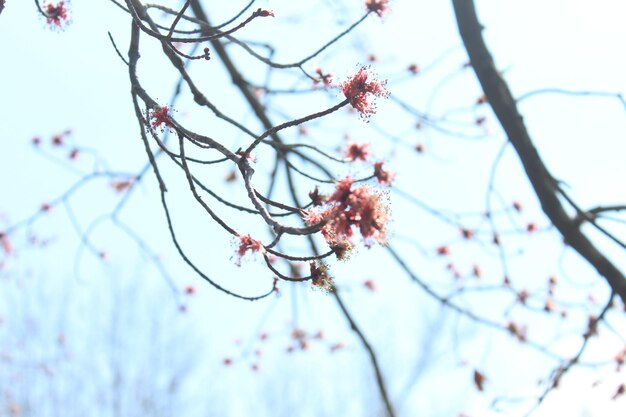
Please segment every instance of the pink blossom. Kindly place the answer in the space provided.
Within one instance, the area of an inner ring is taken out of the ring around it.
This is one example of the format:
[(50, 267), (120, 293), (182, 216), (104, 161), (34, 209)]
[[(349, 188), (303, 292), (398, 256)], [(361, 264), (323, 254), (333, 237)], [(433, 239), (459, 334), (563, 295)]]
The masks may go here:
[(443, 256), (451, 255), (450, 254), (450, 248), (444, 244), (436, 249), (437, 254)]
[(304, 219), (307, 224), (312, 225), (319, 223), (328, 219), (333, 215), (335, 210), (334, 206), (330, 206), (324, 209), (316, 209), (308, 210), (304, 216)]
[(351, 161), (361, 160), (362, 161), (366, 161), (371, 154), (368, 144), (361, 144), (353, 142), (348, 143), (345, 153), (345, 157)]
[(164, 129), (165, 127), (170, 128), (174, 127), (172, 118), (170, 112), (169, 106), (165, 105), (159, 107), (155, 107), (150, 110), (148, 114), (150, 122), (151, 128), (155, 129), (159, 128)]
[(44, 4), (44, 10), (46, 17), (47, 23), (60, 28), (69, 21), (69, 11), (67, 5), (65, 1), (60, 1), (56, 6), (50, 3)]
[(353, 250), (353, 246), (349, 240), (344, 239), (339, 241), (333, 240), (330, 246), (334, 253), (337, 259), (341, 261), (347, 260), (350, 256)]
[(368, 10), (368, 11), (376, 13), (379, 17), (383, 17), (389, 10), (389, 5), (388, 7), (389, 0), (365, 0), (365, 4)]
[(265, 253), (265, 249), (263, 245), (260, 241), (254, 239), (249, 235), (245, 235), (241, 234), (237, 236), (238, 241), (237, 254), (238, 258), (236, 263), (240, 266), (242, 258), (246, 255), (247, 252), (253, 252)]
[(377, 179), (380, 184), (383, 185), (390, 186), (392, 183), (396, 175), (393, 171), (383, 169), (383, 162), (378, 162), (374, 164), (374, 175)]
[(357, 73), (340, 84), (342, 91), (352, 107), (357, 110), (363, 119), (367, 119), (372, 114), (376, 112), (376, 107), (372, 101), (372, 96), (377, 97), (387, 97), (390, 93), (385, 89), (386, 81), (381, 82), (372, 78), (372, 75), (368, 67), (361, 67)]
[(352, 222), (358, 227), (361, 234), (364, 239), (369, 240), (370, 238), (382, 243), (386, 237), (386, 224), (389, 219), (388, 209), (382, 200), (381, 195), (377, 193), (373, 193), (367, 186), (360, 186), (354, 190), (350, 198), (350, 209), (348, 213)]
[(310, 192), (309, 191), (309, 196), (313, 205), (316, 206), (321, 206), (326, 200), (326, 196), (320, 194), (318, 189), (317, 186)]
[(376, 283), (371, 279), (368, 279), (363, 282), (364, 287), (373, 292), (375, 292), (377, 289)]
[(332, 277), (328, 273), (328, 267), (324, 262), (320, 262), (310, 261), (310, 268), (311, 282), (313, 286), (321, 289), (325, 291), (331, 291), (333, 287), (333, 281)]
[(352, 185), (353, 185), (354, 181), (351, 177), (348, 176), (341, 180), (336, 184), (335, 192), (328, 197), (328, 202), (337, 202), (340, 206), (344, 206), (347, 204), (347, 200), (350, 194)]
[(324, 74), (321, 69), (322, 68), (317, 68), (315, 71), (316, 73), (319, 77), (319, 79), (315, 79), (313, 82), (314, 86), (318, 84), (321, 81), (326, 89), (328, 87), (331, 85), (332, 81), (332, 75), (333, 74), (329, 73)]
[(335, 192), (329, 196), (328, 200), (331, 205), (324, 214), (327, 222), (322, 229), (322, 233), (329, 244), (335, 245), (339, 242), (350, 239), (354, 233), (354, 229), (358, 229), (365, 242), (375, 240), (382, 243), (386, 238), (386, 225), (389, 219), (389, 210), (380, 193), (373, 192), (368, 186), (364, 185), (352, 188), (354, 181), (348, 177), (337, 183)]
[(529, 223), (528, 223), (526, 227), (526, 231), (529, 233), (533, 233), (537, 231), (539, 229), (536, 223), (531, 222)]

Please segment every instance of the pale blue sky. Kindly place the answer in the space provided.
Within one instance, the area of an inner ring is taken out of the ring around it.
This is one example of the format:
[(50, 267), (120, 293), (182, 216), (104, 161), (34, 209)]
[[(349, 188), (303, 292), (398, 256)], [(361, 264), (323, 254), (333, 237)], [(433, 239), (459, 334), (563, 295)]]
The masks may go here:
[[(45, 141), (53, 134), (71, 127), (76, 144), (96, 149), (114, 170), (134, 172), (145, 162), (131, 103), (126, 69), (111, 47), (107, 32), (111, 31), (122, 51), (126, 51), (130, 19), (109, 1), (72, 1), (73, 23), (61, 34), (48, 30), (30, 1), (9, 1), (0, 18), (0, 56), (4, 56), (0, 84), (0, 139), (4, 145), (0, 158), (0, 208), (8, 223), (21, 220), (64, 191), (77, 177), (71, 172), (33, 153), (30, 138), (40, 135)], [(292, 289), (285, 285), (283, 297), (251, 304), (225, 297), (203, 283), (181, 264), (169, 243), (154, 180), (151, 174), (133, 197), (124, 218), (154, 246), (179, 287), (194, 284), (199, 292), (191, 307), (195, 323), (192, 332), (206, 337), (199, 343), (208, 353), (208, 375), (251, 393), (254, 402), (264, 398), (264, 386), (275, 384), (304, 393), (311, 389), (297, 372), (302, 369), (316, 383), (337, 381), (346, 397), (357, 397), (372, 387), (352, 390), (352, 380), (371, 377), (358, 342), (352, 336), (330, 298), (302, 286)], [(500, 343), (516, 350), (516, 344), (443, 313), (396, 268), (382, 248), (361, 249), (350, 262), (333, 266), (351, 308), (379, 351), (392, 395), (400, 396), (410, 379), (408, 370), (422, 353), (433, 362), (418, 384), (412, 387), (401, 411), (407, 416), (427, 406), (434, 416), (464, 410), (474, 417), (497, 415), (486, 412), (491, 396), (475, 395), (468, 375), (473, 367), (484, 368), (492, 381), (488, 395), (506, 394), (516, 387), (515, 376), (527, 382), (522, 395), (537, 393), (533, 384), (533, 353), (517, 362), (493, 348)], [(516, 95), (543, 88), (626, 93), (626, 25), (626, 6), (619, 0), (584, 0), (525, 1), (480, 0), (476, 2), (488, 44)], [(376, 54), (380, 62), (373, 67), (392, 78), (413, 62), (426, 66), (449, 50), (439, 67), (414, 84), (390, 83), (392, 93), (438, 115), (452, 107), (470, 106), (480, 93), (470, 71), (455, 77), (434, 96), (434, 86), (466, 59), (455, 26), (450, 2), (395, 0), (390, 14), (382, 22), (374, 17), (316, 63), (343, 77), (365, 60), (364, 48)], [(394, 156), (399, 188), (418, 187), (420, 198), (439, 208), (460, 211), (483, 210), (486, 181), (503, 137), (494, 119), (487, 122), (489, 136), (479, 141), (465, 141), (434, 133), (407, 133), (408, 119), (390, 102), (381, 102), (370, 126), (345, 114), (329, 121), (327, 147), (340, 143), (339, 128), (370, 143), (382, 157)], [(536, 144), (554, 175), (568, 184), (574, 197), (584, 206), (625, 203), (626, 108), (613, 98), (578, 98), (546, 95), (529, 98), (519, 105)], [(79, 282), (98, 293), (104, 276), (117, 275), (133, 280), (136, 267), (151, 283), (160, 279), (150, 267), (139, 267), (133, 244), (105, 223), (93, 237), (112, 258), (107, 266), (87, 254), (77, 267), (74, 260), (78, 241), (61, 207), (37, 227), (56, 242), (42, 258), (24, 254), (21, 259), (40, 276), (49, 274), (60, 280), (79, 278)], [(233, 249), (228, 236), (209, 224), (201, 223), (199, 211), (184, 205), (176, 217), (192, 253), (219, 282), (252, 294), (268, 287), (267, 272), (260, 261), (247, 262), (239, 269), (231, 261)], [(583, 372), (572, 378), (533, 416), (581, 415), (586, 407), (590, 415), (618, 416), (625, 403), (605, 400), (624, 375), (613, 375), (593, 391)], [(276, 42), (284, 59), (319, 43), (324, 33), (315, 21), (296, 22), (296, 28), (281, 24), (303, 7), (299, 1), (261, 1), (258, 6), (273, 9), (277, 18), (250, 26), (245, 33), (248, 39), (258, 35)], [(435, 223), (392, 194), (395, 234), (420, 236), (427, 250), (455, 239), (454, 232)], [(533, 286), (558, 267), (556, 260), (563, 253), (559, 240), (548, 237), (534, 240), (523, 257), (512, 256), (511, 266)], [(260, 326), (277, 336), (263, 365), (267, 373), (255, 379), (244, 365), (233, 370), (214, 365), (225, 356), (238, 355), (233, 339), (253, 340)], [(324, 327), (330, 341), (347, 341), (345, 356), (328, 355), (321, 347), (308, 357), (283, 357), (291, 320), (312, 331)], [(514, 154), (509, 150), (501, 163), (497, 183), (506, 198), (525, 201), (524, 218), (546, 225)], [(78, 218), (85, 225), (112, 207), (118, 197), (104, 181), (85, 190), (75, 202)], [(141, 74), (160, 100), (168, 100), (172, 78), (165, 83), (158, 63), (146, 47)], [(203, 81), (233, 114), (251, 123), (247, 110), (238, 108), (227, 83), (215, 82), (214, 69), (202, 67), (196, 71), (208, 71)], [(441, 271), (446, 261), (416, 254), (410, 259), (415, 268), (441, 288), (453, 287)], [(427, 142), (427, 153), (422, 159), (372, 133), (372, 126), (383, 126), (402, 139)], [(590, 281), (587, 266), (568, 255), (565, 269)], [(295, 114), (333, 102), (333, 96), (295, 107), (282, 106)], [(184, 182), (177, 178), (167, 199), (186, 202)], [(344, 1), (350, 22), (363, 13), (359, 0)], [(626, 263), (622, 252), (603, 241), (603, 247), (624, 271)], [(362, 289), (361, 282), (375, 276), (380, 291), (373, 296)], [(212, 124), (181, 109), (178, 117), (198, 126)], [(460, 266), (469, 266), (477, 255), (471, 250), (457, 258)], [(491, 262), (485, 281), (500, 279), (497, 262)], [(340, 16), (320, 11), (331, 32)], [(458, 401), (445, 404), (441, 387), (449, 387)], [(84, 154), (76, 166), (89, 171), (91, 158)], [(362, 412), (363, 401), (343, 405), (354, 413)], [(566, 351), (578, 345), (575, 336), (560, 347)], [(455, 349), (455, 334), (468, 342)], [(329, 402), (336, 401), (333, 390), (325, 391)], [(228, 2), (233, 11), (245, 2)], [(231, 192), (221, 183), (215, 186), (225, 193)], [(243, 404), (236, 415), (247, 415)], [(259, 225), (250, 225), (250, 230), (263, 230)], [(599, 298), (607, 292), (599, 285)], [(434, 332), (437, 341), (428, 344)], [(220, 178), (228, 172), (217, 170)]]

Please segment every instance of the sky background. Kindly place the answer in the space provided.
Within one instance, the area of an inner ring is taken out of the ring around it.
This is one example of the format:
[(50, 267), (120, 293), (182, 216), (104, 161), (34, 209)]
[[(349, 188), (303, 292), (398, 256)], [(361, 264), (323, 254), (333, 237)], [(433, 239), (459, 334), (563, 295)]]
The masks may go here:
[[(23, 236), (7, 274), (20, 284), (4, 290), (0, 303), (10, 347), (36, 334), (41, 342), (23, 350), (23, 363), (65, 350), (47, 343), (63, 331), (76, 361), (58, 367), (58, 374), (65, 382), (51, 394), (42, 382), (32, 398), (66, 398), (77, 391), (84, 368), (108, 382), (116, 365), (124, 364), (130, 383), (181, 375), (180, 404), (184, 415), (206, 415), (200, 400), (212, 399), (214, 415), (248, 415), (261, 409), (270, 416), (298, 408), (303, 415), (362, 414), (376, 405), (376, 392), (364, 353), (329, 297), (306, 286), (284, 286), (282, 296), (248, 304), (219, 294), (183, 266), (169, 242), (153, 176), (149, 175), (134, 193), (121, 219), (149, 242), (166, 267), (169, 283), (129, 238), (107, 220), (96, 224), (92, 238), (95, 254), (83, 248), (63, 205), (38, 220), (33, 230), (51, 243), (43, 249), (29, 249)], [(107, 31), (126, 52), (130, 19), (110, 1), (72, 2), (72, 24), (60, 33), (48, 29), (31, 2), (9, 1), (0, 17), (0, 56), (4, 56), (0, 86), (0, 137), (5, 147), (0, 156), (0, 207), (3, 227), (29, 217), (45, 202), (52, 201), (95, 165), (133, 174), (145, 164), (145, 157), (131, 103), (127, 69), (112, 49)], [(429, 415), (453, 415), (462, 411), (472, 416), (502, 415), (488, 410), (491, 398), (514, 392), (521, 397), (536, 394), (535, 381), (546, 360), (531, 352), (512, 359), (506, 351), (520, 346), (509, 338), (488, 331), (442, 310), (405, 277), (382, 248), (360, 249), (348, 263), (333, 265), (351, 309), (379, 351), (382, 368), (402, 416), (427, 408)], [(487, 43), (516, 96), (544, 87), (614, 93), (626, 91), (625, 25), (626, 8), (621, 1), (483, 1), (476, 2)], [(471, 71), (458, 71), (465, 58), (449, 2), (396, 0), (386, 19), (373, 18), (310, 65), (326, 68), (342, 79), (374, 52), (376, 72), (388, 79), (392, 94), (438, 116), (458, 107), (464, 117), (491, 116), (487, 109), (468, 110), (480, 94)], [(486, 120), (487, 137), (471, 141), (409, 129), (413, 122), (390, 101), (379, 103), (379, 112), (368, 125), (346, 113), (310, 130), (325, 148), (335, 149), (345, 131), (370, 143), (380, 157), (392, 159), (399, 190), (418, 186), (420, 199), (443, 210), (478, 213), (484, 209), (486, 184), (503, 138), (495, 120)], [(567, 183), (572, 195), (583, 207), (624, 202), (626, 109), (615, 97), (568, 97), (547, 94), (522, 100), (520, 108), (538, 149), (555, 176)], [(188, 248), (217, 281), (248, 294), (258, 294), (272, 284), (261, 261), (252, 260), (235, 267), (231, 241), (190, 205), (183, 179), (169, 166), (163, 168), (173, 183), (168, 201), (183, 201), (173, 215)], [(260, 1), (258, 6), (274, 10), (277, 18), (246, 27), (246, 39), (264, 39), (277, 45), (277, 61), (285, 61), (317, 46), (326, 33), (334, 33), (363, 14), (360, 1), (326, 2), (304, 5), (286, 1)], [(608, 373), (597, 389), (591, 389), (587, 369), (574, 372), (534, 415), (620, 415), (625, 400), (607, 401), (625, 376)], [(511, 268), (535, 286), (561, 264), (584, 288), (597, 280), (582, 262), (564, 252), (557, 238), (541, 235), (524, 247), (524, 256), (511, 256)], [(396, 241), (419, 234), (421, 249), (430, 253), (437, 245), (456, 242), (455, 232), (415, 215), (415, 208), (391, 193)], [(526, 219), (547, 225), (510, 148), (499, 164), (497, 182), (504, 199), (524, 201)], [(105, 179), (88, 184), (71, 201), (77, 223), (85, 227), (115, 206), (120, 197)], [(223, 109), (254, 127), (252, 118), (232, 91), (216, 60), (209, 65), (192, 68)], [(158, 99), (167, 102), (175, 78), (144, 37), (140, 75)], [(307, 102), (276, 99), (275, 121), (281, 120), (281, 111), (298, 116), (337, 101), (340, 94), (333, 92)], [(325, 340), (313, 340), (311, 351), (285, 355), (293, 327), (326, 332)], [(440, 277), (445, 262), (431, 255), (413, 255), (410, 261), (427, 277)], [(176, 117), (191, 125), (213, 129), (213, 120), (192, 113), (189, 99), (183, 96)], [(480, 368), (489, 376), (488, 395), (477, 394), (471, 383), (471, 369)], [(581, 334), (565, 327), (559, 349), (574, 352)], [(67, 149), (50, 148), (49, 137), (68, 128), (72, 130)], [(414, 81), (406, 82), (406, 67), (413, 62), (425, 68), (434, 61), (438, 64)], [(601, 241), (602, 247), (624, 271), (626, 262), (619, 249)], [(231, 2), (212, 15), (216, 22), (228, 17), (244, 2)], [(620, 342), (607, 337), (593, 352), (609, 355)], [(68, 162), (67, 152), (74, 144), (83, 150), (76, 164)], [(470, 266), (475, 253), (469, 248), (457, 258), (460, 265)], [(242, 217), (233, 221), (250, 232), (263, 229)], [(425, 157), (417, 159), (411, 148), (417, 142), (427, 145)], [(247, 140), (225, 129), (222, 133), (234, 146)], [(97, 385), (83, 384), (86, 398), (98, 398)], [(361, 283), (373, 277), (379, 290), (372, 294)], [(223, 179), (230, 171), (220, 166), (207, 174)], [(370, 132), (382, 129), (399, 140), (393, 142)], [(39, 135), (45, 144), (35, 152), (30, 140)], [(167, 392), (166, 383), (154, 382), (154, 393)], [(593, 293), (603, 301), (607, 290), (600, 285)], [(102, 416), (113, 399), (100, 398)], [(154, 376), (147, 371), (153, 363), (164, 364)], [(346, 344), (335, 355), (327, 352), (338, 343)], [(197, 294), (186, 296), (183, 289), (192, 284)], [(196, 384), (205, 382), (210, 389), (199, 394)], [(216, 189), (230, 194), (228, 185), (220, 181)], [(235, 366), (223, 367), (223, 358), (233, 358)], [(454, 394), (455, 401), (445, 401), (445, 388)], [(519, 415), (527, 406), (509, 403)], [(105, 250), (109, 260), (103, 263), (96, 254)], [(575, 286), (564, 298), (579, 298)], [(487, 315), (495, 306), (476, 306)], [(450, 288), (450, 282), (434, 281), (441, 288)], [(258, 172), (268, 171), (261, 161)], [(177, 312), (182, 303), (188, 313)], [(262, 372), (249, 371), (258, 364)]]

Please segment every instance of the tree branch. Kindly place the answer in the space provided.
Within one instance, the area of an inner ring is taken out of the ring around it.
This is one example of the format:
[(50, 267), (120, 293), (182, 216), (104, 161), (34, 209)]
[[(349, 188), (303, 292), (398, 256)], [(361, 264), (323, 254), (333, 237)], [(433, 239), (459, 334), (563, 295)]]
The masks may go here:
[(626, 277), (582, 232), (577, 221), (567, 214), (559, 197), (560, 190), (557, 182), (546, 167), (532, 141), (509, 88), (507, 84), (496, 68), (492, 57), (481, 35), (482, 27), (478, 20), (473, 0), (452, 0), (459, 30), (472, 65), (488, 101), (519, 157), (537, 196), (544, 212), (561, 234), (566, 242), (594, 267), (599, 274), (604, 277), (615, 293), (619, 295), (622, 301), (626, 302)]
[[(250, 90), (244, 81), (243, 77), (221, 43), (218, 39), (213, 39), (211, 42), (212, 47), (230, 75), (233, 82), (245, 98), (255, 115), (266, 130), (264, 137), (269, 136), (274, 143), (281, 145), (283, 142), (274, 126), (270, 120), (263, 106)], [(350, 313), (345, 306), (336, 289), (333, 289), (332, 293), (342, 313), (349, 323), (352, 329), (358, 337), (368, 354), (376, 375), (377, 386), (384, 404), (386, 411), (388, 417), (394, 417), (395, 413), (387, 393), (387, 388), (377, 361), (376, 354), (363, 333), (358, 326)], [(192, 0), (190, 6), (196, 18), (209, 24), (208, 18), (204, 10), (198, 0)], [(292, 183), (291, 175), (291, 171), (287, 168), (287, 178), (289, 182), (289, 190), (296, 206), (301, 207)], [(310, 235), (308, 235), (309, 241), (316, 256), (320, 256)], [(282, 160), (287, 164), (287, 155), (281, 153)]]

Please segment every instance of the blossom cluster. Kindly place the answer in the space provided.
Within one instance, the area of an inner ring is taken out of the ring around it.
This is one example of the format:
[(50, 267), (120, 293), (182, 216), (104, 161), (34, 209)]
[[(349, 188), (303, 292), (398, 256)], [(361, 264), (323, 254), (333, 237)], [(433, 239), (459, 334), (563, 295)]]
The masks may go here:
[(313, 80), (313, 84), (314, 86), (318, 85), (321, 81), (325, 89), (331, 86), (332, 82), (332, 74), (330, 73), (323, 73), (322, 69), (318, 67), (315, 71), (319, 78)]
[(367, 246), (376, 241), (383, 244), (386, 240), (387, 234), (387, 224), (389, 220), (389, 210), (383, 194), (375, 191), (366, 185), (354, 186), (353, 178), (347, 177), (337, 183), (334, 192), (324, 198), (326, 206), (310, 210), (305, 214), (305, 221), (310, 224), (316, 224), (322, 222), (326, 222), (320, 231), (330, 247), (339, 249), (337, 255), (346, 253), (346, 248), (351, 248), (349, 241), (354, 235), (357, 229)]
[(55, 5), (48, 3), (44, 4), (44, 11), (47, 23), (53, 27), (61, 28), (68, 23), (70, 15), (67, 2), (62, 0)]
[(346, 158), (351, 161), (357, 161), (355, 160), (365, 161), (369, 158), (371, 154), (371, 150), (369, 149), (369, 145), (355, 142), (350, 142), (347, 146), (345, 153)]
[(365, 0), (365, 4), (368, 11), (375, 13), (380, 17), (382, 17), (389, 12), (389, 5), (388, 7), (389, 0)]
[(379, 161), (379, 162), (374, 163), (374, 175), (380, 184), (386, 186), (390, 186), (392, 183), (396, 175), (395, 172), (388, 170), (383, 168), (384, 163)]
[[(350, 162), (361, 161), (365, 162), (369, 160), (373, 153), (370, 149), (369, 145), (365, 143), (360, 143), (351, 141), (347, 143), (344, 153), (344, 157)], [(378, 161), (373, 164), (374, 171), (373, 175), (378, 181), (380, 185), (386, 186), (390, 186), (395, 178), (396, 174), (392, 171), (384, 168), (384, 162)], [(316, 200), (311, 196), (315, 206), (321, 204), (316, 204)]]
[(254, 239), (249, 235), (239, 234), (236, 239), (237, 251), (237, 258), (236, 263), (239, 267), (243, 258), (248, 252), (255, 253), (265, 253), (265, 248), (263, 244), (259, 241)]
[(380, 81), (376, 80), (368, 67), (364, 66), (352, 76), (340, 84), (343, 94), (348, 100), (350, 104), (361, 116), (365, 121), (376, 111), (376, 107), (372, 97), (388, 97), (389, 93), (385, 87), (387, 81)]
[(166, 105), (162, 106), (158, 106), (148, 110), (148, 113), (147, 113), (150, 125), (152, 129), (159, 129), (163, 130), (167, 128), (173, 128), (174, 126), (170, 107)]
[(332, 291), (334, 284), (332, 277), (328, 274), (328, 267), (325, 263), (321, 262), (311, 261), (309, 264), (310, 269), (311, 281), (313, 287), (328, 292)]

